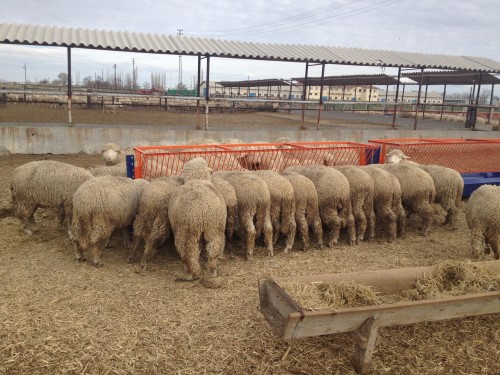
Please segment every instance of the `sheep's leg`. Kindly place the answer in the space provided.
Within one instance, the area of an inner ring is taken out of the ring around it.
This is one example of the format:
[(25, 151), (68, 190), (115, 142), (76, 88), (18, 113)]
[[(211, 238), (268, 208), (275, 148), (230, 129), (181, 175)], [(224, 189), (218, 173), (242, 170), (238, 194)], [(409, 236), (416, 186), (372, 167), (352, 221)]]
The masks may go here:
[(206, 246), (207, 259), (208, 269), (211, 277), (217, 277), (217, 265), (219, 257), (223, 252), (225, 242), (224, 232), (223, 228), (219, 231), (215, 230), (211, 230), (204, 233), (204, 238), (207, 243)]
[(125, 248), (130, 249), (132, 245), (131, 237), (133, 237), (132, 232), (132, 228), (127, 226), (127, 227), (119, 229), (122, 234), (123, 241), (124, 245)]
[(280, 213), (279, 207), (273, 209), (273, 206), (271, 206), (271, 213), (270, 215), (273, 233), (272, 238), (272, 243), (274, 246), (278, 242), (280, 231), (281, 233), (281, 224), (280, 217), (281, 211)]
[(185, 244), (184, 257), (183, 259), (187, 267), (189, 276), (188, 275), (188, 280), (195, 280), (200, 277), (201, 269), (199, 262), (200, 252), (199, 240), (199, 236), (189, 235), (186, 239)]
[(20, 219), (23, 227), (23, 231), (27, 234), (31, 236), (38, 231), (34, 217), (34, 214), (38, 208), (37, 205), (21, 204), (16, 204), (14, 212), (16, 217)]
[(296, 224), (298, 228), (298, 231), (301, 237), (302, 243), (303, 251), (306, 251), (309, 245), (309, 237), (307, 220), (306, 220), (304, 212), (296, 212)]
[(375, 237), (375, 228), (376, 218), (374, 210), (372, 210), (369, 212), (368, 221), (368, 225), (367, 229), (369, 230), (369, 241), (372, 241)]
[(143, 272), (147, 270), (147, 265), (150, 260), (156, 255), (156, 241), (152, 240), (146, 240), (145, 242), (145, 246), (144, 250), (143, 255), (140, 262), (141, 267), (141, 271)]
[(101, 255), (102, 253), (100, 244), (97, 242), (92, 242), (90, 245), (90, 252), (92, 255), (92, 259), (93, 263), (97, 268), (102, 267), (103, 264), (101, 260)]
[(338, 241), (340, 234), (340, 230), (342, 225), (342, 221), (338, 214), (336, 209), (323, 208), (320, 212), (322, 221), (329, 229), (328, 238), (328, 247), (333, 248), (333, 245), (338, 243)]
[(255, 244), (256, 230), (255, 226), (253, 222), (253, 217), (250, 215), (244, 215), (242, 222), (244, 229), (246, 244), (246, 260), (252, 260)]
[(75, 251), (75, 259), (80, 262), (86, 261), (83, 255), (83, 249), (79, 241), (75, 240), (77, 241), (74, 241)]
[(426, 202), (422, 202), (419, 206), (415, 207), (415, 212), (421, 217), (422, 221), (422, 231), (424, 236), (428, 236), (430, 233), (430, 228), (432, 223), (434, 212), (430, 204)]
[(397, 228), (397, 237), (401, 237), (403, 236), (405, 232), (406, 218), (406, 214), (404, 209), (402, 205), (398, 206), (396, 211), (397, 219), (397, 224), (396, 222)]
[(143, 239), (141, 238), (143, 237), (137, 234), (134, 237), (132, 245), (130, 248), (128, 260), (128, 263), (132, 263), (135, 262), (141, 244)]
[(497, 236), (490, 237), (487, 242), (490, 245), (494, 255), (495, 260), (499, 260), (500, 258), (500, 235), (495, 235)]
[(286, 226), (282, 227), (282, 231), (286, 228), (286, 239), (284, 253), (286, 253), (292, 249), (295, 241), (295, 238), (297, 230), (297, 225), (296, 221), (294, 217), (293, 217), (289, 219), (289, 221)]
[(316, 218), (315, 218), (312, 224), (312, 230), (315, 236), (317, 243), (317, 248), (322, 251), (323, 245), (323, 231), (321, 219), (318, 217)]
[(263, 228), (264, 240), (267, 250), (267, 256), (272, 258), (273, 254), (273, 228), (270, 217), (271, 216), (265, 215), (264, 219)]
[[(356, 245), (358, 241), (357, 242), (356, 224), (354, 216), (351, 212), (348, 216), (347, 219), (347, 224), (346, 222), (350, 245)], [(366, 223), (365, 225), (365, 230), (366, 228)]]
[(353, 210), (353, 214), (355, 219), (356, 237), (356, 243), (363, 241), (365, 234), (367, 226), (367, 219), (362, 207), (357, 207), (353, 205), (354, 209)]
[(378, 215), (386, 230), (386, 233), (388, 238), (388, 242), (392, 242), (397, 236), (398, 225), (397, 223), (398, 217), (388, 206), (382, 206), (378, 212)]

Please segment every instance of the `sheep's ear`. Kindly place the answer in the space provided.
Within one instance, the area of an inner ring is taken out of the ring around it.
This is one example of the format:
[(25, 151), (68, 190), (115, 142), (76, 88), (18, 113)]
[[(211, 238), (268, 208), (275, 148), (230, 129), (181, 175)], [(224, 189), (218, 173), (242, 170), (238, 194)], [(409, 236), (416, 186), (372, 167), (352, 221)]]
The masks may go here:
[(404, 155), (403, 154), (403, 158), (406, 159), (410, 159), (411, 157)]

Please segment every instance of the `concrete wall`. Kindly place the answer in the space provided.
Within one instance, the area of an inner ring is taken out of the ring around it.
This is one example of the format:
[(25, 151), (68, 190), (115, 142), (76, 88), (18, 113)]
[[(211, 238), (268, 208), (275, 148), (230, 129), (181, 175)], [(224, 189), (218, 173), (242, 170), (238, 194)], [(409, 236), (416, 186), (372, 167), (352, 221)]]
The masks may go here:
[(500, 132), (473, 131), (467, 130), (459, 131), (399, 130), (372, 129), (358, 130), (350, 128), (341, 128), (333, 130), (249, 130), (217, 131), (164, 129), (156, 127), (136, 126), (109, 126), (105, 127), (93, 126), (84, 127), (52, 126), (38, 125), (0, 125), (0, 149), (7, 149), (10, 153), (31, 154), (41, 154), (50, 153), (54, 154), (91, 153), (100, 152), (101, 148), (105, 143), (114, 142), (124, 148), (131, 148), (137, 146), (183, 144), (194, 138), (212, 138), (218, 140), (229, 138), (239, 138), (248, 143), (260, 141), (269, 142), (282, 137), (287, 137), (294, 141), (300, 142), (323, 141), (341, 141), (366, 142), (370, 139), (399, 138), (500, 138)]

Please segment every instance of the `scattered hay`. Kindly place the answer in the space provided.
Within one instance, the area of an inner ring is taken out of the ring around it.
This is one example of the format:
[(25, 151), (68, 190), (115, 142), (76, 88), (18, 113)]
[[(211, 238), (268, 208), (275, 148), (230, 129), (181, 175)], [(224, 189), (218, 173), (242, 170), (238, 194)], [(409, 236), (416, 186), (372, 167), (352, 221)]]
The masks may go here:
[(375, 305), (380, 304), (381, 300), (369, 286), (355, 283), (352, 281), (341, 281), (343, 282), (321, 283), (312, 283), (306, 284), (297, 282), (293, 282), (280, 284), (285, 290), (303, 309), (311, 311), (329, 309)]
[(408, 291), (402, 292), (403, 297), (407, 296), (409, 300), (414, 300), (438, 298), (446, 296), (455, 296), (469, 294), (474, 294), (500, 290), (500, 276), (486, 269), (480, 267), (470, 262), (445, 261), (435, 267), (431, 274), (425, 274), (417, 280), (415, 289)]
[(387, 304), (405, 301), (413, 301), (487, 292), (492, 291), (500, 291), (500, 276), (486, 269), (480, 267), (470, 262), (445, 261), (434, 268), (432, 273), (424, 275), (417, 279), (415, 289), (403, 290), (400, 294), (386, 295), (379, 295), (369, 286), (349, 281), (326, 283), (319, 282), (313, 283), (308, 283), (288, 281), (282, 282), (280, 286), (305, 310), (311, 311), (375, 305), (386, 303)]

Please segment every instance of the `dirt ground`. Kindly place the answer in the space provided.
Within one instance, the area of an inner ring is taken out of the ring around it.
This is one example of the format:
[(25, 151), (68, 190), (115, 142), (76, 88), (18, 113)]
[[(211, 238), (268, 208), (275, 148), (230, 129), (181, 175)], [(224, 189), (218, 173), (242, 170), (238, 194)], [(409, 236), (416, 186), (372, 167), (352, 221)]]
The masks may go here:
[[(146, 274), (137, 273), (137, 264), (127, 264), (128, 252), (115, 236), (103, 255), (104, 267), (97, 269), (87, 262), (78, 263), (64, 229), (58, 226), (53, 210), (39, 210), (36, 215), (41, 231), (30, 238), (23, 233), (19, 222), (13, 218), (0, 219), (0, 327), (0, 374), (7, 374), (251, 374), (288, 375), (355, 374), (349, 361), (354, 349), (354, 341), (347, 333), (286, 342), (276, 337), (259, 309), (257, 281), (263, 277), (305, 275), (433, 265), (449, 259), (468, 260), (469, 234), (462, 207), (459, 218), (460, 230), (450, 231), (434, 224), (430, 237), (420, 236), (417, 219), (410, 218), (406, 236), (390, 244), (378, 237), (375, 242), (349, 247), (344, 239), (332, 249), (300, 251), (297, 246), (291, 253), (283, 254), (284, 243), (278, 244), (273, 258), (266, 257), (264, 247), (257, 247), (253, 261), (245, 261), (243, 247), (240, 242), (229, 243), (219, 267), (218, 288), (209, 288), (202, 282), (178, 282), (174, 280), (182, 274), (182, 264), (171, 243), (156, 256)], [(372, 374), (500, 374), (500, 314), (386, 328), (380, 330), (381, 338), (372, 361)], [(100, 163), (98, 155), (9, 155), (0, 157), (0, 205), (9, 201), (9, 182), (14, 168), (31, 160), (52, 159), (86, 167)], [(491, 254), (479, 260), (492, 260)]]

